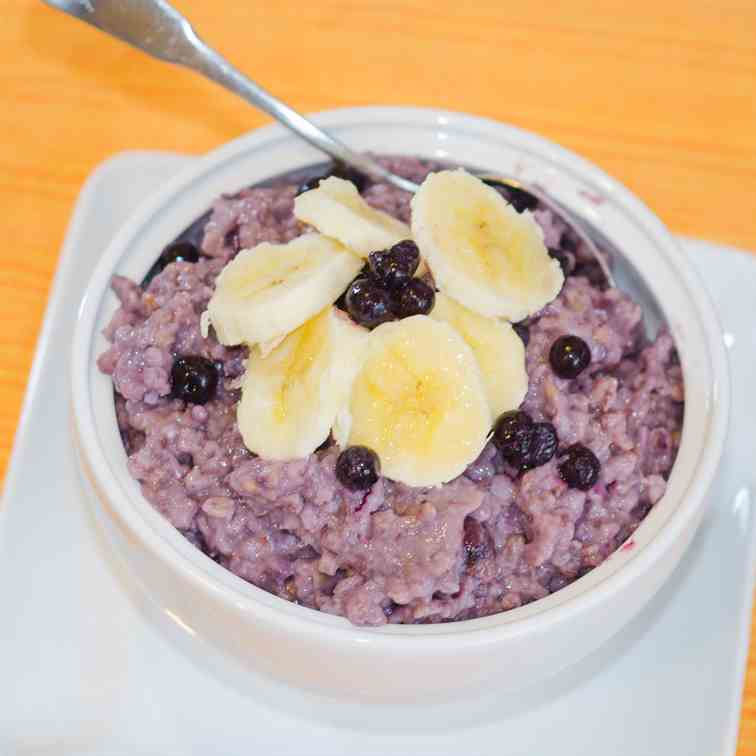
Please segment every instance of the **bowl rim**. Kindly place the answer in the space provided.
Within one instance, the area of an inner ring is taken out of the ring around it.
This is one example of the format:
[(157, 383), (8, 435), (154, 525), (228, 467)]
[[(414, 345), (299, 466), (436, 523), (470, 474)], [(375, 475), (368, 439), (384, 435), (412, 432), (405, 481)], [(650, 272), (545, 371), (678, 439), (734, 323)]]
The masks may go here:
[[(650, 569), (685, 531), (695, 517), (719, 463), (725, 441), (729, 403), (729, 372), (717, 314), (699, 279), (660, 220), (626, 188), (595, 165), (547, 139), (506, 124), (458, 112), (425, 108), (369, 106), (325, 111), (307, 116), (323, 127), (337, 128), (348, 124), (412, 124), (427, 128), (464, 128), (511, 141), (574, 172), (627, 210), (679, 268), (679, 276), (702, 329), (713, 379), (709, 408), (708, 437), (700, 465), (692, 473), (684, 495), (645, 544), (630, 551), (619, 549), (588, 575), (564, 588), (531, 604), (486, 617), (432, 625), (390, 625), (379, 628), (356, 627), (343, 618), (289, 603), (243, 580), (206, 557), (190, 543), (142, 497), (136, 503), (113, 480), (96, 428), (89, 378), (100, 308), (114, 271), (145, 225), (177, 197), (188, 191), (214, 168), (268, 142), (296, 139), (277, 123), (259, 128), (202, 156), (145, 201), (112, 239), (91, 277), (78, 312), (73, 343), (71, 374), (74, 434), (81, 461), (111, 509), (166, 566), (228, 606), (288, 627), (289, 631), (305, 634), (328, 632), (331, 642), (350, 642), (374, 649), (386, 646), (411, 653), (438, 651), (440, 646), (480, 645), (546, 629), (610, 598)], [(642, 522), (635, 534), (650, 533), (650, 515)], [(682, 450), (687, 438), (683, 427)]]

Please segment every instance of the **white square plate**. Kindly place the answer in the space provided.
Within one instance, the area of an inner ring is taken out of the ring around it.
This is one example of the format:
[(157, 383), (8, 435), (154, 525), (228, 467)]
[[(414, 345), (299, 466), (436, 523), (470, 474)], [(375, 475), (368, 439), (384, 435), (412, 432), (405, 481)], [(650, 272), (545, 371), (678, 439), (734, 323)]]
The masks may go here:
[(93, 264), (115, 231), (142, 198), (191, 159), (159, 153), (126, 153), (108, 161), (93, 174), (81, 193), (64, 246), (38, 346), (0, 510), (0, 754), (153, 755), (222, 754), (377, 755), (509, 754), (714, 756), (734, 754), (748, 642), (755, 561), (753, 430), (756, 407), (745, 378), (756, 374), (753, 288), (756, 281), (756, 258), (703, 242), (682, 240), (718, 305), (734, 376), (732, 425), (725, 457), (711, 494), (708, 514), (693, 545), (674, 576), (637, 619), (605, 648), (542, 688), (506, 698), (482, 692), (478, 701), (431, 707), (350, 706), (316, 698), (241, 673), (159, 611), (136, 590), (101, 538), (79, 484), (68, 430), (68, 364), (71, 333), (78, 303)]

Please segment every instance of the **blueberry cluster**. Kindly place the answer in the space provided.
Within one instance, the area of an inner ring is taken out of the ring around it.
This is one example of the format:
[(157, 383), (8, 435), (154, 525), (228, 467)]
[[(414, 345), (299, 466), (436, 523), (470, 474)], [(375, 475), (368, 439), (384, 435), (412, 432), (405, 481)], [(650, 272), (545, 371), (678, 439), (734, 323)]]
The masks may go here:
[(551, 423), (535, 422), (525, 411), (511, 411), (501, 415), (494, 426), (493, 441), (503, 458), (521, 472), (546, 464), (556, 455), (561, 460), (557, 468), (560, 476), (568, 487), (586, 491), (597, 482), (600, 471), (600, 462), (593, 452), (587, 447), (581, 444), (574, 444), (561, 451), (558, 450), (558, 439), (556, 430)]
[(371, 329), (385, 322), (431, 312), (435, 302), (435, 293), (432, 287), (421, 279), (414, 277), (419, 265), (420, 257), (418, 247), (412, 240), (404, 240), (387, 249), (370, 253), (367, 265), (360, 274), (350, 285), (341, 299), (337, 302), (358, 324)]
[[(577, 443), (561, 450), (554, 425), (547, 422), (534, 422), (529, 414), (520, 409), (501, 414), (494, 425), (492, 439), (504, 460), (522, 473), (546, 464), (556, 456), (559, 461), (557, 468), (559, 476), (571, 488), (587, 491), (598, 481), (601, 466), (599, 460), (587, 446)], [(394, 308), (395, 292), (405, 291), (416, 282), (424, 284), (413, 276), (419, 262), (416, 245), (406, 240), (387, 250), (370, 254), (368, 269), (352, 283), (346, 294), (346, 308), (356, 321), (370, 328), (400, 316)], [(374, 451), (362, 446), (353, 446), (341, 451), (336, 464), (336, 476), (345, 487), (353, 491), (370, 489), (380, 475), (380, 461)], [(557, 375), (566, 379), (575, 378), (590, 365), (591, 353), (587, 343), (573, 334), (556, 338), (548, 354), (552, 368)], [(485, 549), (483, 541), (476, 537), (478, 522), (472, 521), (465, 527), (467, 562), (477, 561)], [(524, 326), (523, 340), (527, 346), (528, 332)]]

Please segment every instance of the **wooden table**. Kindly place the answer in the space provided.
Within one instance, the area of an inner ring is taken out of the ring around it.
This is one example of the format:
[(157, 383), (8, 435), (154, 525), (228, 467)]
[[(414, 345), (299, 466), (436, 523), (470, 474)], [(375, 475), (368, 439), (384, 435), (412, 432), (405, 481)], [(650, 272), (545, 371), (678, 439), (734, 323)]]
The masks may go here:
[[(553, 0), (543, 3), (509, 0), (383, 0), (328, 0), (272, 3), (211, 0), (185, 0), (175, 3), (190, 16), (206, 38), (279, 96), (305, 111), (360, 104), (414, 104), (465, 111), (511, 122), (557, 141), (595, 161), (645, 199), (673, 231), (756, 249), (756, 2), (752, 0)], [(187, 72), (172, 70), (51, 11), (38, 0), (0, 0), (0, 69), (3, 73), (0, 115), (0, 198), (6, 243), (0, 255), (0, 441), (0, 477), (5, 470), (49, 287), (70, 212), (84, 178), (102, 160), (120, 150), (142, 148), (201, 153), (267, 121), (221, 90)], [(756, 755), (756, 658), (749, 662), (738, 754)]]

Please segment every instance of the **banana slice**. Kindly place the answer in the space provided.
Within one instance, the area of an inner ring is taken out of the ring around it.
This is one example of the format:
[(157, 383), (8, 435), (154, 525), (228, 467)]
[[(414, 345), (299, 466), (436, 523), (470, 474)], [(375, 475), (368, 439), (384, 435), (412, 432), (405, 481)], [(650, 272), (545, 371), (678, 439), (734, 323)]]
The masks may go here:
[(209, 302), (207, 312), (220, 342), (225, 345), (272, 343), (289, 333), (336, 300), (361, 268), (361, 261), (336, 242), (318, 234), (310, 233), (282, 245), (262, 243), (251, 249), (241, 251), (221, 272), (217, 279), (215, 291)]
[(312, 453), (328, 436), (337, 416), (346, 410), (353, 381), (361, 366), (367, 345), (368, 332), (355, 324), (336, 308), (330, 306), (291, 333), (263, 359), (257, 351), (250, 356), (242, 387), (242, 397), (237, 409), (237, 423), (247, 449), (265, 458), (278, 460), (304, 457)]
[(430, 318), (451, 324), (472, 350), (479, 365), (490, 407), (495, 418), (504, 412), (516, 409), (523, 402), (528, 386), (528, 378), (525, 366), (525, 351), (522, 341), (509, 323), (482, 316), (464, 307), (438, 291)]
[(412, 200), (412, 234), (428, 264), (438, 287), (466, 307), (482, 315), (517, 321), (539, 310), (559, 293), (563, 282), (563, 275), (558, 262), (550, 257), (544, 244), (542, 231), (529, 212), (518, 214), (495, 190), (462, 169), (442, 171), (428, 176)]
[(303, 193), (295, 199), (295, 216), (300, 220), (313, 226), (323, 234), (335, 239), (365, 259), (370, 252), (387, 248), (402, 240), (410, 238), (410, 230), (408, 226), (384, 212), (374, 209), (368, 205), (351, 182), (335, 177), (331, 177), (319, 183), (318, 188)]
[(450, 325), (419, 315), (399, 321), (382, 324), (370, 333), (366, 358), (353, 386), (350, 404), (351, 422), (348, 444), (369, 446), (380, 456), (383, 475), (411, 486), (431, 486), (441, 484), (459, 475), (481, 452), (491, 427), (492, 418), (479, 368), (471, 349)]

